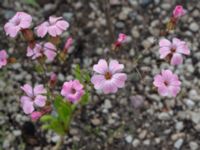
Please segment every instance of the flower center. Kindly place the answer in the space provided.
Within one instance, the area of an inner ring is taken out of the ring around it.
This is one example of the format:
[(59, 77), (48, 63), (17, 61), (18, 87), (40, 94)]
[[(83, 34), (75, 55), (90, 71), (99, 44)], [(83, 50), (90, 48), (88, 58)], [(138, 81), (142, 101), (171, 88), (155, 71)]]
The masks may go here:
[(72, 95), (73, 94), (77, 93), (76, 92), (76, 91), (73, 87), (71, 90)]
[(168, 81), (164, 81), (165, 86), (168, 86), (169, 85)]
[(111, 79), (112, 75), (110, 72), (106, 72), (105, 75), (104, 75), (106, 80), (107, 80)]
[(171, 48), (171, 53), (175, 53), (176, 52), (176, 48)]
[(20, 23), (21, 22), (20, 19), (18, 19), (15, 21), (15, 25), (18, 26)]

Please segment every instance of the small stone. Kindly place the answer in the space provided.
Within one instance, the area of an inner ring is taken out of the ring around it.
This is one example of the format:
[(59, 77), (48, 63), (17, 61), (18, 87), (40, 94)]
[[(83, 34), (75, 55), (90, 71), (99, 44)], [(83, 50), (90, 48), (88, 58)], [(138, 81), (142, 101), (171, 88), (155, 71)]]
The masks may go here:
[(52, 142), (54, 142), (55, 143), (60, 140), (60, 136), (56, 135), (55, 135), (51, 138)]
[(132, 143), (133, 147), (137, 147), (140, 143), (140, 140), (136, 139), (134, 139)]
[(158, 117), (160, 120), (169, 120), (171, 118), (169, 114), (165, 112), (163, 112), (159, 114)]
[(199, 146), (198, 145), (196, 142), (192, 141), (189, 143), (189, 145), (191, 150), (197, 150)]
[(200, 113), (195, 112), (191, 112), (191, 118), (193, 122), (197, 124), (200, 123)]
[(19, 130), (14, 130), (13, 133), (16, 137), (21, 135), (21, 131)]
[(111, 104), (110, 100), (106, 99), (104, 103), (104, 108), (106, 109), (108, 109), (112, 108), (112, 104)]
[(148, 139), (144, 141), (143, 144), (146, 145), (150, 145), (150, 140)]
[(199, 26), (196, 22), (192, 22), (189, 26), (189, 29), (194, 32), (200, 31), (199, 30)]
[(180, 149), (184, 141), (182, 140), (184, 139), (179, 139), (174, 143), (174, 147), (177, 149)]
[(131, 143), (133, 139), (134, 138), (130, 135), (128, 135), (128, 137), (127, 135), (125, 139), (127, 143)]
[(125, 27), (125, 24), (122, 22), (117, 22), (116, 25), (117, 28), (121, 29)]
[(132, 96), (130, 97), (131, 103), (132, 104), (134, 108), (139, 108), (143, 106), (144, 101), (144, 97), (143, 97), (140, 95), (134, 95), (136, 96)]
[(147, 130), (143, 130), (139, 135), (140, 140), (141, 139), (144, 139), (145, 138), (147, 134)]
[(195, 105), (194, 101), (193, 101), (189, 99), (188, 98), (185, 102), (185, 103), (189, 108), (193, 108)]
[(97, 118), (92, 119), (91, 121), (93, 125), (97, 126), (102, 122)]
[(140, 33), (139, 32), (136, 28), (132, 28), (131, 33), (134, 38), (139, 38), (140, 37)]
[(184, 127), (184, 126), (183, 122), (177, 122), (175, 126), (175, 127), (177, 131), (181, 131)]

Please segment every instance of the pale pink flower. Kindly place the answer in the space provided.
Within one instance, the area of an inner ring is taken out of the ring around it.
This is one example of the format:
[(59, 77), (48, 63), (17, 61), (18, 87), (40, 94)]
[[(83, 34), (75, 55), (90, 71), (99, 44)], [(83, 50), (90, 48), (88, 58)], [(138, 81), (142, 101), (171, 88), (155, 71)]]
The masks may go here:
[(51, 44), (53, 43), (48, 42), (44, 44), (43, 43), (37, 44), (36, 43), (34, 48), (28, 47), (27, 50), (27, 57), (32, 57), (30, 58), (35, 59), (44, 55), (46, 56), (48, 61), (53, 61), (57, 54), (56, 51), (57, 51), (55, 45)]
[(118, 36), (118, 38), (116, 42), (113, 44), (117, 47), (121, 47), (120, 46), (127, 41), (127, 35), (123, 33), (120, 33)]
[(33, 111), (35, 112), (32, 112), (30, 116), (32, 121), (37, 121), (43, 114), (42, 113), (38, 111)]
[(66, 50), (70, 48), (73, 42), (72, 36), (71, 38), (70, 36), (66, 41), (64, 48), (64, 50)]
[(7, 64), (7, 58), (8, 56), (6, 51), (5, 50), (1, 50), (0, 53), (0, 68), (1, 68)]
[(18, 12), (9, 20), (10, 21), (6, 23), (4, 27), (4, 29), (6, 33), (6, 35), (10, 35), (9, 36), (14, 38), (15, 37), (16, 37), (19, 32), (20, 31), (24, 29), (28, 29), (30, 26), (32, 21), (32, 17), (28, 14), (24, 12)]
[(26, 96), (22, 96), (20, 102), (21, 100), (21, 105), (23, 109), (23, 110), (26, 114), (30, 114), (35, 110), (34, 106), (41, 107), (45, 106), (47, 98), (42, 94), (46, 94), (47, 92), (44, 88), (44, 86), (42, 85), (36, 85), (33, 89), (29, 84), (26, 84), (20, 88), (25, 92)]
[(65, 97), (68, 100), (73, 103), (74, 103), (78, 102), (83, 95), (84, 93), (83, 85), (77, 80), (72, 80), (68, 82), (66, 82), (64, 83), (61, 91), (61, 95)]
[(153, 81), (154, 87), (155, 85), (158, 89), (158, 93), (163, 96), (171, 96), (176, 97), (176, 95), (180, 92), (180, 88), (181, 82), (179, 80), (177, 75), (172, 73), (170, 70), (163, 70), (161, 73), (161, 74), (156, 75), (154, 78), (154, 83)]
[(168, 41), (170, 40), (164, 39), (160, 40), (159, 44), (160, 48), (159, 51), (161, 60), (162, 59), (168, 57), (169, 57), (170, 61), (171, 64), (173, 65), (177, 65), (182, 63), (183, 61), (183, 59), (182, 54), (186, 55), (190, 55), (190, 51), (186, 43), (187, 42), (182, 41), (177, 38), (173, 38), (172, 42)]
[(64, 31), (68, 29), (69, 25), (70, 24), (66, 21), (62, 19), (64, 18), (60, 17), (56, 17), (50, 16), (49, 19), (49, 21), (46, 21), (44, 22), (40, 25), (36, 27), (36, 30), (38, 37), (43, 37), (48, 33), (53, 37), (55, 37), (61, 35)]
[(182, 7), (184, 6), (178, 5), (177, 5), (173, 11), (173, 17), (175, 18), (179, 18), (185, 15), (186, 14), (186, 10)]
[(104, 59), (100, 59), (98, 63), (99, 64), (94, 65), (93, 68), (93, 70), (98, 74), (94, 74), (92, 78), (91, 77), (91, 81), (94, 85), (94, 88), (98, 90), (104, 90), (102, 91), (106, 94), (111, 93), (116, 93), (119, 87), (120, 88), (121, 88), (125, 86), (125, 81), (127, 80), (127, 76), (125, 73), (121, 73), (122, 69), (123, 71), (124, 65), (122, 64), (118, 64), (120, 63), (116, 60), (111, 60), (109, 63), (109, 65)]

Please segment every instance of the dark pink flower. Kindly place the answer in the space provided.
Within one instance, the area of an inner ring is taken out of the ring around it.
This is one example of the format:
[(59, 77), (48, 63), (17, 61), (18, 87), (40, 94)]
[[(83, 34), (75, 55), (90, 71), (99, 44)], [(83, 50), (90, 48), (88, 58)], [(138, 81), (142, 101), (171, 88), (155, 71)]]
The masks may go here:
[(163, 70), (161, 74), (156, 75), (154, 78), (154, 83), (153, 81), (154, 87), (155, 85), (158, 89), (158, 93), (163, 96), (171, 96), (176, 97), (176, 95), (180, 92), (180, 88), (181, 82), (179, 80), (177, 75), (172, 73), (170, 70)]
[(32, 121), (37, 121), (42, 115), (42, 113), (38, 111), (33, 111), (35, 112), (32, 112), (30, 116)]
[(124, 43), (127, 41), (127, 35), (123, 33), (120, 33), (116, 42), (114, 43), (115, 47), (119, 47)]
[(41, 107), (45, 106), (46, 102), (46, 96), (42, 95), (44, 94), (48, 93), (47, 92), (44, 87), (43, 85), (36, 85), (33, 89), (29, 84), (26, 84), (20, 88), (25, 92), (26, 96), (22, 96), (21, 99), (21, 103), (24, 113), (29, 114), (30, 114), (35, 110), (34, 106)]
[(176, 19), (181, 17), (185, 15), (186, 14), (186, 10), (180, 5), (177, 5), (173, 11), (173, 17), (176, 18)]
[(36, 27), (36, 30), (38, 37), (43, 37), (48, 33), (53, 37), (59, 36), (69, 27), (69, 23), (66, 21), (61, 18), (63, 17), (56, 17), (50, 16), (49, 19), (49, 21), (46, 21), (40, 25)]
[(65, 97), (68, 100), (73, 103), (74, 103), (78, 102), (83, 95), (84, 93), (83, 85), (77, 80), (72, 80), (68, 82), (66, 82), (64, 83), (61, 91), (61, 95)]
[(172, 42), (168, 41), (170, 40), (164, 39), (160, 40), (159, 44), (160, 48), (159, 50), (160, 54), (160, 58), (162, 59), (168, 57), (169, 57), (170, 61), (171, 64), (174, 65), (182, 64), (183, 61), (182, 54), (186, 55), (190, 55), (190, 51), (187, 45), (184, 41), (182, 41), (177, 38), (173, 38)]
[(1, 68), (7, 64), (7, 58), (8, 56), (6, 51), (5, 50), (1, 50), (0, 53), (0, 68)]
[(94, 65), (93, 68), (93, 70), (98, 74), (93, 75), (92, 79), (91, 77), (91, 81), (94, 85), (94, 88), (98, 90), (104, 90), (102, 91), (106, 94), (111, 93), (116, 93), (119, 87), (120, 88), (121, 88), (125, 86), (125, 81), (127, 80), (127, 76), (125, 73), (121, 73), (122, 69), (123, 71), (124, 65), (122, 64), (118, 64), (120, 63), (116, 60), (111, 60), (109, 64), (103, 59), (100, 59), (98, 63), (99, 64)]
[(64, 51), (67, 51), (71, 46), (73, 42), (73, 41), (72, 37), (69, 37), (66, 41), (64, 48)]
[(28, 29), (30, 26), (32, 21), (32, 17), (28, 14), (24, 12), (17, 12), (14, 16), (14, 17), (9, 20), (10, 21), (6, 23), (4, 27), (4, 29), (7, 35), (9, 35), (11, 37), (16, 37), (19, 31), (21, 31), (23, 29)]

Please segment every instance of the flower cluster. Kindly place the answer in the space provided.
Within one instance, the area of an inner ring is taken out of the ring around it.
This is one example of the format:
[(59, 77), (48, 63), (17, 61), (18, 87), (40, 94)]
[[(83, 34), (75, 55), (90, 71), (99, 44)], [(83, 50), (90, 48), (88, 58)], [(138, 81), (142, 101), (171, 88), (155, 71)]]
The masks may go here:
[[(188, 45), (183, 41), (177, 38), (173, 38), (171, 42), (167, 39), (161, 39), (159, 42), (159, 47), (160, 58), (163, 59), (167, 59), (170, 63), (172, 65), (179, 65), (183, 63), (183, 55), (190, 55), (190, 51)], [(163, 96), (171, 96), (176, 97), (176, 96), (180, 91), (180, 87), (181, 83), (178, 78), (178, 76), (174, 74), (169, 70), (168, 69), (162, 71), (161, 74), (156, 75), (154, 78), (154, 83), (153, 81), (154, 86), (156, 86), (158, 90), (158, 93)], [(177, 20), (178, 19), (182, 16), (185, 15), (186, 12), (181, 5), (177, 5), (174, 10), (173, 13), (173, 19)]]

